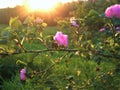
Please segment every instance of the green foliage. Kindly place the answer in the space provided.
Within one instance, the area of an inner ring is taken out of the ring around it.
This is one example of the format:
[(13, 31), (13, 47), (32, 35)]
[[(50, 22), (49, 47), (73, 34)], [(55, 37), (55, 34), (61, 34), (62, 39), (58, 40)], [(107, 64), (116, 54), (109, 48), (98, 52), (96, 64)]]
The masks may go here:
[[(33, 16), (29, 16), (25, 21), (23, 26), (22, 22), (16, 17), (10, 19), (9, 27), (3, 31), (1, 31), (0, 40), (0, 80), (1, 86), (3, 90), (7, 90), (8, 88), (11, 90), (18, 89), (27, 90), (25, 89), (35, 90), (82, 90), (80, 89), (87, 90), (96, 90), (100, 89), (101, 90), (113, 89), (120, 90), (120, 60), (119, 62), (120, 54), (120, 39), (119, 26), (120, 20), (115, 18), (110, 19), (105, 17), (101, 12), (103, 13), (103, 10), (101, 9), (97, 11), (98, 5), (102, 6), (101, 4), (103, 1), (98, 0), (94, 3), (86, 2), (80, 1), (82, 2), (77, 2), (75, 8), (71, 10), (76, 9), (75, 14), (78, 26), (78, 27), (71, 26), (68, 18), (63, 20), (58, 21), (58, 23), (62, 28), (59, 29), (55, 27), (51, 28), (52, 27), (47, 27), (47, 29), (44, 29), (43, 22), (37, 23), (33, 22), (36, 18)], [(58, 30), (65, 32), (69, 37), (69, 47), (66, 48), (57, 46), (56, 48), (51, 47), (52, 43), (53, 37)], [(19, 71), (26, 66), (27, 72), (27, 78), (26, 83), (22, 84), (19, 78)], [(102, 28), (106, 28), (103, 32), (98, 30)], [(115, 3), (112, 0), (111, 3)], [(91, 6), (85, 6), (89, 4)]]
[(29, 89), (30, 90), (34, 90), (34, 88), (31, 88), (34, 86), (30, 83), (30, 79), (28, 83), (27, 81), (27, 85), (23, 85), (20, 80), (19, 78), (19, 74), (15, 75), (17, 76), (12, 77), (11, 82), (10, 80), (6, 82), (5, 80), (3, 83), (2, 89), (3, 88), (2, 90), (8, 90), (9, 87), (9, 90), (24, 90)]
[(5, 80), (9, 79), (13, 76), (11, 75), (14, 75), (16, 71), (17, 71), (19, 67), (16, 65), (16, 61), (14, 57), (13, 56), (5, 57), (7, 56), (3, 56), (1, 57), (0, 58), (1, 58), (0, 61), (0, 75), (1, 79), (0, 77), (0, 82), (2, 82), (1, 78), (3, 78)]
[[(119, 89), (119, 76), (118, 74), (115, 74), (113, 71), (115, 67), (114, 67), (113, 63), (108, 62), (106, 66), (106, 62), (102, 62), (100, 66), (97, 66), (96, 62), (91, 61), (81, 60), (82, 59), (77, 57), (79, 56), (75, 56), (70, 59), (68, 58), (63, 59), (60, 63), (54, 66), (53, 68), (49, 69), (49, 71), (45, 72), (42, 73), (42, 72), (38, 74), (38, 71), (49, 67), (50, 63), (46, 63), (48, 62), (52, 62), (50, 61), (50, 57), (49, 59), (40, 60), (41, 58), (43, 59), (44, 53), (42, 56), (40, 55), (36, 57), (35, 56), (34, 66), (36, 66), (31, 68), (36, 68), (34, 72), (35, 73), (30, 73), (28, 74), (35, 76), (31, 78), (28, 77), (26, 82), (23, 86), (21, 83), (19, 79), (19, 72), (17, 72), (17, 75), (12, 78), (11, 81), (4, 81), (3, 86), (3, 90), (9, 89), (12, 90), (16, 88), (22, 88), (22, 90), (30, 89), (33, 90), (38, 89), (49, 90), (53, 88), (59, 89), (63, 89), (62, 90), (70, 88), (75, 89), (93, 89), (97, 90), (98, 88), (101, 89), (107, 89), (112, 87), (114, 90), (114, 88)], [(99, 72), (98, 70), (99, 67)], [(51, 56), (47, 56), (49, 57)], [(52, 57), (51, 58), (52, 60)]]
[(9, 22), (9, 27), (10, 25), (11, 29), (15, 30), (20, 28), (22, 25), (21, 21), (17, 18), (19, 17), (14, 17), (16, 18), (11, 18)]
[(96, 11), (92, 9), (93, 10), (90, 10), (88, 14), (84, 17), (85, 21), (85, 26), (89, 26), (87, 27), (91, 30), (95, 29), (93, 30), (99, 30), (99, 28), (100, 28), (105, 24), (105, 20), (101, 18), (99, 13)]
[(112, 22), (114, 26), (119, 26), (120, 24), (120, 19), (114, 18), (112, 18)]
[(64, 21), (66, 20), (60, 20), (57, 22), (60, 27), (63, 28), (68, 28), (70, 24), (71, 23)]

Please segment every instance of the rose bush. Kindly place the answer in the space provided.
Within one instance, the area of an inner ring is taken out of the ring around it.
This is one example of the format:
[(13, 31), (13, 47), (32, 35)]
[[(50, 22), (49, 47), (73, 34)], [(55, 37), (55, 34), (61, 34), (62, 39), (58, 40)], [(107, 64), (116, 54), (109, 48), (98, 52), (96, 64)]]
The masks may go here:
[[(28, 89), (33, 90), (31, 89), (52, 90), (60, 90), (58, 89), (66, 90), (64, 89), (71, 90), (75, 90), (88, 89), (95, 90), (102, 89), (100, 90), (106, 89), (104, 90), (114, 89), (118, 90), (120, 87), (119, 83), (120, 71), (120, 60), (119, 62), (120, 54), (120, 46), (119, 19), (119, 15), (116, 11), (120, 10), (115, 8), (113, 16), (109, 16), (111, 12), (105, 13), (101, 15), (98, 11), (93, 8), (89, 11), (82, 13), (82, 17), (77, 16), (80, 11), (76, 14), (75, 13), (76, 18), (70, 18), (62, 21), (63, 26), (66, 25), (70, 33), (66, 29), (66, 28), (60, 31), (56, 30), (52, 35), (46, 34), (48, 35), (42, 35), (45, 30), (43, 26), (43, 22), (40, 18), (28, 17), (23, 24), (18, 18), (19, 17), (10, 19), (9, 30), (8, 36), (11, 42), (5, 45), (0, 48), (0, 53), (2, 61), (7, 58), (7, 60), (11, 56), (16, 61), (17, 69), (17, 73), (13, 79), (9, 82), (3, 81), (3, 89), (10, 88), (13, 90), (22, 89)], [(1, 68), (3, 77), (4, 73), (3, 72), (9, 71), (9, 64), (7, 64), (7, 68), (3, 69)], [(23, 86), (20, 81), (22, 75), (23, 78), (21, 79), (27, 81)], [(51, 47), (50, 44), (58, 46), (55, 48)], [(26, 78), (26, 75), (28, 75), (31, 77)], [(88, 8), (86, 5), (85, 9), (87, 10)], [(0, 67), (3, 67), (3, 64), (1, 64)], [(97, 5), (95, 1), (94, 0), (94, 4)], [(67, 44), (69, 40), (69, 45)], [(82, 9), (80, 8), (78, 7), (78, 9)], [(85, 3), (82, 4), (85, 5)], [(63, 33), (66, 32), (66, 34)], [(78, 5), (79, 6), (79, 2)]]

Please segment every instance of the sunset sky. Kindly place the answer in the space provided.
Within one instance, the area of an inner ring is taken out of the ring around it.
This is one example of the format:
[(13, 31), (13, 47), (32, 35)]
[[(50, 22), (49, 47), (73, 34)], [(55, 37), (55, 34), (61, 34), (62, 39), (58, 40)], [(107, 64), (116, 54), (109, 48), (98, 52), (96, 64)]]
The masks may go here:
[[(15, 7), (17, 5), (24, 5), (25, 3), (26, 2), (33, 1), (35, 6), (35, 3), (40, 2), (44, 4), (45, 4), (45, 2), (48, 6), (49, 3), (55, 3), (53, 4), (60, 2), (64, 2), (62, 3), (67, 2), (76, 1), (78, 0), (0, 0), (0, 8), (13, 7)], [(46, 5), (44, 5), (44, 6), (45, 6)]]

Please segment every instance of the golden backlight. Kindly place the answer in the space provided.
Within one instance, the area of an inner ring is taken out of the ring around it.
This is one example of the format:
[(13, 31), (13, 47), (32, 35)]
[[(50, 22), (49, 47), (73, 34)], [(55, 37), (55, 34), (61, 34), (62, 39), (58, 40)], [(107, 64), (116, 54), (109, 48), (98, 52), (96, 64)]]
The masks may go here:
[(56, 1), (58, 0), (49, 0), (51, 1), (43, 0), (35, 0), (37, 1), (33, 0), (29, 0), (27, 4), (28, 4), (29, 9), (33, 11), (34, 10), (43, 10), (47, 11), (45, 10), (50, 10), (55, 7), (55, 6), (57, 2)]
[(41, 10), (45, 11), (52, 10), (54, 8), (56, 8), (54, 7), (58, 4), (56, 3), (62, 2), (63, 3), (73, 1), (71, 0), (28, 0), (27, 5), (30, 11), (31, 10), (32, 11), (37, 10)]

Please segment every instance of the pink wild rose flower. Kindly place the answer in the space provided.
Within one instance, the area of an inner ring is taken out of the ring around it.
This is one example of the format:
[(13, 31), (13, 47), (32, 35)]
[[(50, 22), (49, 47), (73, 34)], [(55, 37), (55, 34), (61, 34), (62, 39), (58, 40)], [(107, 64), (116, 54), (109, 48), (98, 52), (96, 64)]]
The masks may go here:
[(79, 27), (79, 25), (75, 22), (77, 21), (73, 21), (71, 24), (74, 26)]
[(106, 30), (105, 28), (102, 28), (98, 31), (102, 32)]
[(68, 35), (66, 35), (61, 32), (57, 32), (55, 36), (52, 38), (61, 46), (67, 47), (68, 45)]
[(71, 17), (73, 18), (70, 18), (70, 22), (72, 26), (79, 27), (79, 26), (76, 21), (75, 17)]
[(120, 27), (116, 27), (117, 33), (120, 33)]
[(120, 4), (114, 4), (116, 5), (112, 5), (105, 10), (105, 16), (109, 18), (115, 17), (116, 18), (120, 18)]
[(20, 72), (20, 79), (23, 81), (27, 80), (26, 79), (26, 69), (24, 67)]
[(110, 2), (110, 0), (105, 0), (108, 2)]

